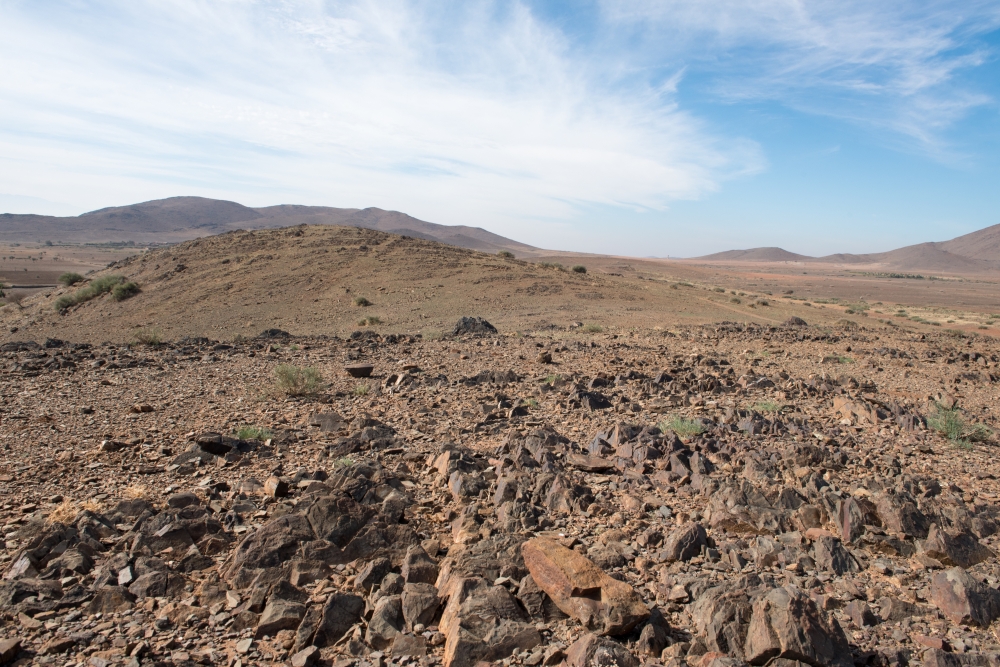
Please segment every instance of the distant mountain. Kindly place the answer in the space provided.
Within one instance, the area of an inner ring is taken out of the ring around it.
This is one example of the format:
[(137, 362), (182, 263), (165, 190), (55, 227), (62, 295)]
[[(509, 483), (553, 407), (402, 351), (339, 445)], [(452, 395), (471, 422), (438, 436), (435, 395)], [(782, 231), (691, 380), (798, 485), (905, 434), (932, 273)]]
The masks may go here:
[(253, 208), (234, 202), (196, 197), (173, 197), (119, 207), (109, 207), (73, 217), (62, 217), (16, 214), (0, 214), (0, 242), (19, 242), (98, 243), (102, 242), (171, 243), (222, 233), (236, 229), (262, 229), (307, 224), (339, 225), (372, 229), (406, 235), (470, 249), (492, 252), (504, 250), (529, 254), (537, 249), (476, 227), (442, 225), (423, 221), (403, 213), (375, 208), (357, 209), (288, 205)]
[(774, 247), (727, 251), (696, 258), (694, 260), (711, 262), (732, 261), (770, 263), (790, 261), (846, 265), (875, 271), (976, 273), (1000, 271), (1000, 223), (944, 242), (929, 242), (917, 244), (882, 253), (856, 254), (845, 253), (814, 257), (796, 254)]
[(708, 255), (697, 259), (717, 261), (735, 261), (768, 262), (801, 261), (811, 259), (810, 257), (793, 253), (777, 247), (764, 247), (745, 250), (731, 250)]

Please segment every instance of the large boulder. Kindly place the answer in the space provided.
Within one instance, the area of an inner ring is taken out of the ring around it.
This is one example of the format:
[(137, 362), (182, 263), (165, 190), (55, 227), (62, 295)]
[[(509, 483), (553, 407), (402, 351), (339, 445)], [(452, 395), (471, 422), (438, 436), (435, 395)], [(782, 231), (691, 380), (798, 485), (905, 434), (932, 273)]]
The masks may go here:
[(802, 661), (818, 667), (853, 667), (853, 661), (847, 639), (839, 625), (822, 615), (815, 602), (798, 589), (788, 586), (774, 589), (753, 604), (753, 609), (744, 649), (746, 661), (755, 665), (761, 665), (777, 658)]
[(959, 566), (942, 572), (935, 573), (931, 581), (931, 598), (945, 616), (955, 624), (972, 625), (987, 627), (1000, 616), (1000, 592), (976, 580)]
[(228, 572), (228, 577), (232, 578), (246, 570), (275, 567), (283, 564), (295, 554), (301, 544), (313, 540), (313, 532), (308, 521), (301, 515), (293, 514), (283, 516), (272, 520), (256, 531), (248, 535), (235, 549)]
[(536, 628), (530, 624), (524, 612), (507, 590), (501, 586), (491, 586), (480, 577), (456, 579), (449, 587), (450, 596), (439, 625), (446, 639), (444, 659), (444, 667), (471, 667), (481, 661), (497, 661), (519, 652), (529, 650), (541, 643), (541, 638)]
[(696, 522), (690, 522), (673, 531), (667, 538), (661, 551), (661, 556), (668, 561), (687, 561), (701, 553), (701, 548), (707, 545), (707, 535), (703, 526)]
[(587, 557), (548, 538), (536, 538), (524, 543), (521, 548), (525, 564), (535, 582), (563, 612), (577, 619), (588, 629), (603, 635), (623, 635), (649, 617), (650, 613), (640, 595), (628, 584), (610, 577)]
[(625, 646), (607, 638), (587, 633), (571, 645), (567, 650), (565, 663), (567, 667), (639, 667), (639, 660), (629, 652)]
[(927, 555), (939, 561), (946, 566), (970, 567), (986, 560), (995, 554), (992, 550), (979, 542), (977, 538), (970, 532), (966, 531), (951, 533), (941, 529), (934, 523), (930, 528), (927, 538), (921, 545), (923, 552)]

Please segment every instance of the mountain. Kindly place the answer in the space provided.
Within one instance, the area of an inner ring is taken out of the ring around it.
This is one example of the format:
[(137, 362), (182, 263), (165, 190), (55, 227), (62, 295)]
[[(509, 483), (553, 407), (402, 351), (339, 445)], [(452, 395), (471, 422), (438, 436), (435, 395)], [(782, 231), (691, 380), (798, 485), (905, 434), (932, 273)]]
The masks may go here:
[(944, 242), (927, 242), (904, 247), (881, 253), (859, 254), (841, 253), (818, 257), (795, 254), (779, 248), (771, 247), (726, 251), (696, 258), (694, 260), (711, 262), (732, 261), (770, 263), (791, 261), (843, 265), (875, 271), (908, 272), (980, 273), (1000, 271), (1000, 223)]
[(73, 217), (60, 217), (18, 214), (0, 214), (0, 242), (33, 242), (80, 243), (129, 242), (140, 244), (174, 243), (239, 229), (262, 229), (308, 224), (351, 226), (389, 232), (487, 252), (503, 250), (529, 254), (537, 249), (476, 227), (442, 225), (423, 221), (403, 213), (375, 208), (351, 209), (312, 206), (282, 205), (258, 208), (247, 207), (235, 202), (196, 197), (173, 197), (125, 206), (104, 208)]
[(807, 256), (796, 254), (777, 247), (763, 247), (745, 250), (732, 250), (717, 253), (698, 258), (703, 260), (720, 261), (776, 262), (795, 261), (800, 261), (812, 259)]

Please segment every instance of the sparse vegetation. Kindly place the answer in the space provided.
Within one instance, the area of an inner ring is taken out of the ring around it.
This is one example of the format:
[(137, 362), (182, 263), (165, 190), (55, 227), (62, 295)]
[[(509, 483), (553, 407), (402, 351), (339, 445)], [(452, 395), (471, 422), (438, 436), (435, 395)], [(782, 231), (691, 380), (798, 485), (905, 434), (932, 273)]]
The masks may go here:
[(322, 387), (322, 377), (317, 369), (310, 367), (304, 368), (288, 364), (280, 364), (275, 368), (276, 384), (279, 392), (287, 396), (308, 396), (315, 395)]
[(351, 465), (355, 462), (351, 457), (345, 456), (335, 460), (333, 464), (335, 468), (346, 467)]
[(117, 275), (110, 275), (92, 280), (87, 286), (71, 294), (65, 295), (56, 300), (55, 309), (61, 312), (73, 306), (89, 301), (105, 294), (110, 293), (116, 288), (128, 288), (121, 291), (122, 297), (113, 295), (115, 299), (119, 301), (132, 295), (138, 291), (138, 286), (133, 282), (127, 282), (123, 276)]
[(370, 316), (358, 320), (357, 325), (360, 326), (371, 326), (381, 324), (382, 320), (376, 316)]
[(522, 404), (523, 405), (534, 409), (539, 407), (539, 404), (537, 400), (533, 398), (529, 398), (524, 400)]
[(779, 412), (784, 408), (783, 404), (770, 400), (763, 400), (753, 405), (752, 409), (757, 412), (764, 413), (774, 413)]
[(586, 333), (599, 333), (603, 331), (602, 327), (596, 324), (586, 324), (582, 327), (582, 331)]
[(705, 429), (700, 422), (692, 419), (687, 419), (679, 415), (675, 415), (662, 421), (657, 426), (663, 431), (673, 431), (678, 437), (691, 437), (702, 433)]
[(150, 346), (159, 346), (162, 342), (162, 331), (157, 327), (151, 327), (147, 328), (141, 328), (134, 331), (132, 336), (135, 343)]
[(720, 293), (725, 293), (726, 290), (723, 288), (719, 287), (715, 287), (714, 289), (713, 287), (713, 292)]
[(252, 425), (244, 425), (235, 431), (236, 437), (241, 440), (255, 440), (263, 442), (273, 437), (273, 433), (268, 429)]
[(552, 262), (539, 262), (538, 265), (539, 267), (560, 270), (564, 270), (563, 264)]
[(359, 383), (354, 387), (352, 391), (352, 395), (356, 397), (360, 397), (367, 396), (370, 392), (370, 386), (366, 383)]
[(928, 426), (954, 443), (963, 447), (971, 447), (972, 443), (989, 441), (993, 435), (993, 431), (986, 425), (977, 423), (971, 424), (967, 423), (959, 408), (946, 408), (936, 403), (935, 411), (927, 417)]
[(737, 304), (741, 304), (742, 300), (738, 297), (732, 297), (730, 300), (731, 303)]
[(571, 271), (575, 273), (584, 274), (588, 271), (587, 270), (585, 266), (581, 265), (575, 265), (571, 267)]
[(72, 272), (67, 272), (60, 275), (57, 280), (61, 284), (68, 287), (84, 281), (84, 276), (78, 273)]
[(507, 259), (514, 259), (515, 257), (514, 253), (508, 250), (501, 250), (497, 252), (497, 256)]
[(371, 305), (371, 302), (366, 298), (362, 296), (356, 296), (353, 300), (354, 305), (360, 307), (366, 307)]
[(113, 286), (111, 292), (112, 298), (116, 301), (122, 301), (132, 297), (139, 293), (140, 291), (138, 284), (134, 282), (130, 281)]

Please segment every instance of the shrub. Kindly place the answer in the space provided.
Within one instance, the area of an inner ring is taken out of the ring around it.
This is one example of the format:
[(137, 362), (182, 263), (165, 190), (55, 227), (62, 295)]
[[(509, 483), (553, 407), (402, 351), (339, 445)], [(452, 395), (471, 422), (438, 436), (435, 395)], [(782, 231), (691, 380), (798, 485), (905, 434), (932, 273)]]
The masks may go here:
[(356, 296), (353, 300), (354, 305), (360, 307), (366, 307), (372, 304), (366, 297), (360, 296)]
[(268, 429), (250, 425), (242, 425), (236, 432), (236, 437), (241, 440), (250, 440), (265, 441), (273, 437), (273, 433)]
[(279, 364), (275, 370), (277, 388), (279, 392), (289, 396), (306, 396), (315, 395), (322, 386), (322, 378), (317, 369), (311, 367), (303, 368), (288, 364)]
[(575, 273), (584, 274), (588, 271), (587, 270), (585, 266), (581, 265), (575, 265), (571, 267), (571, 271)]
[(131, 296), (138, 292), (138, 286), (132, 282), (125, 283), (125, 277), (118, 275), (110, 275), (92, 280), (87, 286), (71, 294), (65, 295), (55, 301), (55, 309), (61, 312), (72, 306), (80, 304), (111, 292), (117, 287), (129, 287), (121, 292), (121, 297), (113, 295), (116, 300), (122, 300)]
[(689, 437), (700, 434), (704, 431), (702, 424), (696, 420), (688, 419), (676, 415), (660, 422), (657, 426), (663, 431), (670, 430), (680, 437)]
[(161, 344), (162, 340), (162, 331), (157, 327), (153, 327), (151, 328), (141, 328), (133, 332), (133, 338), (136, 343), (152, 346), (157, 346)]
[(968, 448), (973, 442), (984, 442), (989, 440), (993, 434), (990, 428), (982, 424), (968, 424), (957, 407), (949, 409), (937, 404), (934, 412), (927, 417), (928, 426), (956, 444)]
[(360, 319), (357, 324), (358, 326), (362, 326), (377, 325), (382, 323), (380, 318), (376, 316), (370, 316), (365, 318)]
[(715, 287), (714, 289), (713, 287), (713, 291), (717, 293), (725, 293), (726, 290), (723, 288), (719, 287)]
[(134, 282), (130, 281), (116, 285), (111, 289), (112, 298), (116, 301), (122, 301), (132, 297), (139, 293), (140, 291), (138, 284)]
[(538, 265), (543, 268), (547, 268), (559, 270), (565, 269), (561, 263), (549, 262), (539, 262)]
[(730, 300), (731, 303), (737, 304), (741, 304), (742, 302), (740, 298), (738, 297), (732, 297)]
[(596, 324), (587, 324), (582, 327), (583, 331), (587, 333), (600, 333), (603, 328)]
[(769, 400), (765, 400), (757, 403), (752, 406), (752, 409), (758, 412), (764, 413), (779, 412), (783, 409), (783, 405), (777, 402)]
[(352, 391), (352, 395), (356, 397), (360, 397), (368, 395), (370, 391), (370, 386), (366, 383), (361, 383), (356, 385)]
[(66, 286), (72, 286), (83, 281), (85, 279), (83, 275), (73, 272), (66, 272), (58, 277), (58, 282)]
[(500, 257), (508, 259), (515, 259), (515, 254), (508, 250), (501, 250), (496, 253)]

